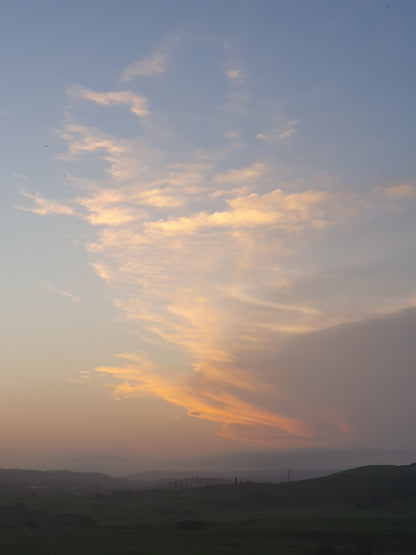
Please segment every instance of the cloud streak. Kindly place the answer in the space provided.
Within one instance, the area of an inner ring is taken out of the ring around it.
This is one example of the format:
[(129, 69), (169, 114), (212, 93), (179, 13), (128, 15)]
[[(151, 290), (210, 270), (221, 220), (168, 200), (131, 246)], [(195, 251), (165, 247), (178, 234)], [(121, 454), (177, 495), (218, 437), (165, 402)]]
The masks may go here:
[(56, 287), (53, 284), (49, 283), (42, 283), (42, 286), (47, 289), (57, 294), (67, 298), (73, 302), (74, 304), (79, 303), (80, 299), (80, 297), (72, 292), (68, 290), (63, 290)]
[(384, 188), (383, 193), (390, 199), (395, 200), (399, 200), (412, 198), (416, 198), (416, 187), (408, 184), (402, 184), (398, 185), (394, 185), (389, 187)]
[(308, 427), (298, 419), (285, 417), (259, 408), (238, 398), (216, 382), (202, 377), (205, 383), (201, 384), (201, 376), (177, 383), (158, 377), (159, 371), (148, 361), (137, 355), (122, 355), (122, 358), (132, 361), (121, 367), (98, 367), (95, 371), (101, 374), (108, 375), (122, 382), (114, 390), (115, 398), (136, 397), (149, 395), (159, 397), (186, 410), (189, 416), (217, 422), (223, 425), (219, 434), (224, 437), (231, 439), (239, 439), (244, 432), (248, 437), (250, 430), (255, 429), (256, 433), (250, 440), (267, 444), (270, 440), (295, 437), (305, 437), (308, 432)]
[(264, 142), (269, 143), (279, 143), (286, 142), (290, 139), (296, 135), (297, 131), (298, 120), (289, 120), (287, 121), (277, 121), (275, 125), (271, 129), (264, 133), (257, 134), (256, 138)]
[(130, 111), (138, 117), (141, 118), (149, 115), (149, 112), (146, 99), (130, 91), (98, 92), (79, 86), (73, 86), (68, 89), (68, 95), (76, 99), (90, 101), (102, 106), (126, 105)]
[(172, 51), (180, 40), (180, 35), (170, 35), (146, 58), (140, 59), (126, 67), (122, 72), (120, 80), (127, 83), (136, 77), (148, 77), (157, 76), (165, 73), (167, 67), (167, 63)]
[(34, 195), (24, 191), (20, 191), (21, 195), (31, 200), (33, 205), (29, 207), (21, 206), (16, 206), (16, 208), (22, 211), (27, 211), (32, 212), (39, 215), (73, 215), (74, 213), (73, 209), (69, 206), (61, 202), (44, 198), (39, 195)]

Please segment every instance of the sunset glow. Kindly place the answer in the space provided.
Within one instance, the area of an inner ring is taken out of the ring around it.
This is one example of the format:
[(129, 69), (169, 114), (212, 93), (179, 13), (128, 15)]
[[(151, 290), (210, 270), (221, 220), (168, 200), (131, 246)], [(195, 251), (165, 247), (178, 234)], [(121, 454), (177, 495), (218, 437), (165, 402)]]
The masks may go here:
[[(416, 229), (416, 183), (414, 152), (414, 35), (409, 21), (416, 15), (416, 5), (403, 0), (386, 8), (384, 2), (225, 2), (100, 3), (100, 26), (92, 3), (46, 4), (47, 18), (38, 13), (19, 24), (18, 8), (12, 6), (3, 39), (21, 44), (1, 62), (7, 84), (0, 97), (0, 121), (4, 124), (3, 217), (8, 237), (5, 254), (3, 329), (4, 376), (1, 437), (8, 454), (3, 465), (70, 465), (70, 457), (126, 457), (117, 470), (133, 467), (140, 460), (165, 460), (227, 451), (321, 447), (412, 449), (413, 402), (416, 308), (414, 240)], [(80, 20), (79, 42), (69, 30)], [(49, 43), (44, 33), (61, 39)]]

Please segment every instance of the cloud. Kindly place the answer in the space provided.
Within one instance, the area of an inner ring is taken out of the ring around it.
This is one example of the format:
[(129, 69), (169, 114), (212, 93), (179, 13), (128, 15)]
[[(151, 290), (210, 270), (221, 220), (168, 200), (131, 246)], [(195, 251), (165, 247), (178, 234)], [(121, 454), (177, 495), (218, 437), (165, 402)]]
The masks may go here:
[(231, 43), (225, 40), (219, 40), (220, 44), (224, 50), (227, 59), (221, 63), (221, 67), (231, 87), (236, 88), (244, 84), (249, 78), (249, 74), (243, 67), (243, 65), (238, 55), (237, 50)]
[(283, 230), (287, 232), (297, 231), (304, 227), (319, 229), (341, 220), (344, 209), (343, 203), (344, 199), (343, 195), (334, 195), (327, 191), (307, 191), (285, 195), (279, 188), (262, 195), (254, 193), (225, 200), (230, 209), (223, 211), (218, 211), (211, 213), (202, 212), (193, 216), (145, 223), (145, 233), (169, 236), (180, 234), (192, 234), (199, 230), (213, 228), (256, 228), (264, 226), (269, 226)]
[(98, 92), (78, 86), (73, 86), (68, 89), (68, 94), (72, 97), (78, 99), (88, 100), (102, 106), (122, 105), (126, 105), (132, 113), (141, 118), (149, 115), (149, 112), (146, 99), (137, 95), (131, 91)]
[(59, 156), (60, 159), (71, 162), (85, 154), (97, 154), (100, 159), (104, 161), (108, 175), (113, 183), (122, 183), (136, 179), (143, 179), (148, 173), (151, 167), (153, 180), (155, 178), (154, 168), (158, 153), (142, 141), (138, 140), (128, 140), (117, 137), (103, 131), (74, 122), (67, 118), (63, 126), (57, 133), (60, 138), (67, 143), (68, 147), (67, 153)]
[(297, 132), (297, 125), (299, 122), (299, 120), (291, 120), (285, 121), (279, 120), (269, 131), (265, 133), (261, 133), (257, 134), (256, 138), (263, 141), (267, 143), (278, 143), (285, 142), (295, 135)]
[(60, 202), (48, 199), (43, 198), (38, 195), (33, 195), (24, 191), (20, 191), (20, 194), (32, 200), (34, 205), (33, 207), (15, 206), (19, 210), (32, 212), (39, 215), (49, 215), (53, 214), (60, 215), (74, 215), (73, 209), (69, 206)]
[(53, 284), (49, 283), (42, 283), (42, 286), (47, 289), (55, 293), (65, 297), (69, 299), (74, 303), (78, 303), (80, 301), (80, 297), (77, 295), (68, 290), (62, 290), (54, 286)]
[(165, 73), (169, 57), (171, 54), (173, 49), (181, 39), (180, 35), (170, 35), (157, 47), (148, 58), (138, 60), (124, 69), (121, 76), (121, 81), (127, 82), (138, 76), (156, 76)]
[(229, 69), (225, 69), (225, 74), (226, 76), (232, 84), (239, 85), (243, 84), (247, 79), (248, 77), (246, 73), (240, 69), (238, 68), (227, 68)]
[[(66, 209), (98, 230), (86, 245), (96, 272), (112, 288), (117, 305), (135, 328), (143, 344), (158, 345), (159, 352), (183, 352), (187, 360), (184, 369), (172, 371), (178, 378), (170, 379), (163, 375), (163, 365), (157, 360), (140, 359), (123, 366), (99, 367), (97, 374), (111, 377), (111, 385), (117, 397), (132, 397), (146, 394), (160, 397), (183, 408), (189, 416), (218, 422), (220, 436), (275, 445), (290, 439), (303, 443), (309, 436), (308, 426), (288, 410), (264, 410), (258, 396), (263, 389), (255, 373), (241, 367), (247, 353), (258, 352), (267, 347), (273, 337), (301, 333), (322, 327), (331, 320), (312, 305), (278, 302), (261, 298), (261, 292), (273, 284), (286, 292), (290, 285), (273, 262), (293, 235), (298, 238), (307, 230), (320, 230), (326, 226), (340, 224), (353, 214), (359, 199), (344, 192), (325, 190), (299, 190), (291, 193), (275, 187), (276, 177), (272, 167), (265, 162), (255, 161), (241, 168), (230, 167), (225, 172), (191, 158), (187, 162), (175, 163), (159, 154), (142, 156), (142, 143), (118, 138), (67, 120), (59, 135), (68, 142), (68, 159), (76, 159), (82, 154), (94, 155), (106, 164), (108, 176), (107, 183), (78, 180), (77, 194)], [(212, 184), (220, 184), (224, 189), (220, 197), (211, 195)], [(31, 197), (38, 205), (51, 206), (51, 201)], [(269, 388), (268, 394), (279, 397), (278, 389)]]
[(416, 197), (416, 187), (408, 184), (402, 184), (386, 187), (382, 191), (387, 197), (393, 200), (400, 200), (405, 199), (412, 198)]
[[(152, 363), (136, 354), (126, 354), (120, 356), (128, 362), (123, 366), (113, 366), (99, 367), (94, 370), (101, 374), (110, 376), (121, 382), (114, 390), (114, 395), (118, 398), (148, 396), (157, 396), (171, 403), (186, 409), (188, 416), (218, 422), (223, 425), (219, 434), (225, 438), (242, 439), (269, 443), (271, 439), (278, 439), (294, 437), (303, 438), (308, 432), (308, 427), (298, 419), (281, 416), (275, 413), (267, 411), (243, 401), (216, 383), (200, 376), (185, 381), (175, 382), (158, 377), (159, 372)], [(249, 437), (250, 431), (257, 431)], [(205, 383), (201, 384), (201, 378)]]
[(139, 217), (136, 209), (128, 205), (128, 200), (127, 195), (115, 190), (106, 190), (97, 192), (88, 197), (79, 197), (74, 201), (86, 210), (85, 219), (94, 226), (98, 225), (115, 226), (125, 224)]
[[(298, 167), (286, 168), (267, 156), (267, 142), (287, 141), (296, 132), (297, 120), (272, 119), (271, 127), (248, 144), (232, 150), (224, 138), (224, 129), (242, 130), (229, 138), (239, 138), (247, 125), (248, 95), (244, 92), (238, 63), (234, 60), (226, 67), (228, 82), (223, 96), (230, 112), (209, 122), (218, 134), (218, 144), (210, 148), (196, 138), (160, 131), (151, 113), (135, 138), (127, 138), (76, 122), (68, 114), (57, 134), (67, 147), (60, 159), (81, 169), (88, 163), (88, 175), (72, 176), (71, 200), (53, 200), (23, 192), (33, 206), (21, 209), (41, 214), (73, 215), (89, 227), (86, 248), (91, 266), (110, 289), (116, 305), (136, 334), (141, 354), (124, 354), (115, 365), (103, 364), (91, 375), (112, 389), (116, 398), (155, 396), (182, 408), (190, 417), (216, 422), (220, 436), (238, 441), (260, 441), (263, 445), (284, 446), (289, 441), (301, 445), (330, 441), (349, 442), (361, 423), (330, 399), (341, 398), (350, 368), (322, 397), (314, 383), (321, 362), (327, 369), (327, 380), (347, 363), (336, 358), (337, 344), (345, 335), (331, 335), (328, 329), (366, 319), (388, 303), (395, 304), (400, 296), (392, 283), (381, 288), (378, 273), (360, 274), (353, 262), (378, 248), (377, 215), (396, 217), (388, 208), (392, 198), (409, 198), (414, 191), (407, 186), (387, 188), (377, 201), (362, 183), (355, 189), (321, 172), (315, 174)], [(141, 98), (128, 91), (98, 93), (78, 86), (69, 92), (78, 100), (89, 100), (104, 106), (120, 104), (135, 114), (147, 110)], [(149, 57), (124, 70), (125, 81), (139, 75), (158, 74), (165, 70), (169, 48), (164, 44)], [(354, 343), (342, 355), (365, 368)], [(321, 331), (323, 339), (316, 360), (308, 346)], [(342, 260), (343, 267), (332, 270), (333, 260)], [(308, 386), (314, 391), (313, 401), (308, 399)], [(298, 350), (289, 349), (297, 337)]]
[[(93, 128), (70, 121), (66, 121), (63, 127), (58, 133), (59, 137), (68, 143), (68, 151), (67, 155), (61, 155), (60, 158), (66, 160), (76, 157), (83, 153), (92, 153), (96, 151), (104, 151), (110, 156), (116, 157), (122, 155), (126, 150), (121, 140), (114, 140), (110, 135)], [(113, 159), (109, 157), (107, 158), (110, 162)]]
[(240, 133), (236, 130), (231, 129), (224, 132), (224, 136), (232, 141), (237, 141), (240, 137)]
[(265, 172), (267, 168), (264, 163), (255, 162), (249, 166), (242, 169), (231, 169), (224, 173), (216, 175), (213, 180), (217, 183), (227, 183), (237, 185), (245, 184), (250, 183), (256, 185), (258, 180)]
[(225, 115), (233, 117), (243, 117), (248, 115), (250, 110), (250, 95), (247, 86), (245, 86), (249, 79), (249, 73), (245, 70), (234, 46), (225, 40), (218, 41), (225, 53), (225, 59), (220, 64), (220, 69), (226, 78), (227, 90), (226, 98), (224, 102), (215, 107)]

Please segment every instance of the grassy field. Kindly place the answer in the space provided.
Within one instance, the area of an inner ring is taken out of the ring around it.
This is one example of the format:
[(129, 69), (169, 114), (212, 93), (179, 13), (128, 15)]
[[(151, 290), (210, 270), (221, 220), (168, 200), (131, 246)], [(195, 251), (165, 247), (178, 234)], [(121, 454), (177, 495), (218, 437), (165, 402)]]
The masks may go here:
[(74, 554), (161, 555), (166, 554), (213, 555), (272, 555), (308, 554), (312, 555), (349, 554), (416, 554), (416, 497), (413, 491), (415, 468), (405, 467), (369, 467), (320, 479), (276, 485), (266, 484), (241, 484), (234, 486), (216, 486), (178, 491), (159, 490), (86, 496), (72, 495), (11, 496), (0, 498), (0, 552), (8, 555), (33, 554)]

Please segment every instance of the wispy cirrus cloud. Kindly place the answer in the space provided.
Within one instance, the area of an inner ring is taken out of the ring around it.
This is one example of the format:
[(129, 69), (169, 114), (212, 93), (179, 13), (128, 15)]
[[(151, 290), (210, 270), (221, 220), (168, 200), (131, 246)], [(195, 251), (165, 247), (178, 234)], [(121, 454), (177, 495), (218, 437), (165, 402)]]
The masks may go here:
[(83, 125), (73, 121), (67, 116), (62, 128), (56, 133), (68, 146), (67, 152), (58, 156), (61, 160), (74, 161), (84, 154), (96, 154), (105, 163), (105, 169), (113, 184), (123, 183), (133, 179), (142, 179), (146, 176), (150, 176), (155, 179), (154, 169), (159, 153), (140, 140), (125, 140), (95, 128)]
[(164, 236), (194, 233), (201, 229), (216, 228), (256, 228), (266, 226), (283, 229), (286, 233), (304, 227), (321, 228), (334, 222), (334, 211), (341, 215), (343, 203), (340, 195), (338, 208), (329, 191), (308, 191), (286, 195), (279, 188), (264, 195), (259, 195), (255, 193), (226, 200), (230, 209), (210, 213), (202, 212), (191, 217), (181, 217), (174, 219), (145, 223), (145, 233), (160, 234)]
[(378, 190), (390, 199), (395, 200), (399, 200), (412, 198), (416, 197), (416, 188), (414, 185), (406, 184), (401, 184), (397, 185), (389, 186)]
[[(310, 190), (287, 193), (280, 189), (273, 189), (275, 179), (270, 167), (260, 162), (219, 173), (206, 166), (191, 162), (163, 168), (166, 176), (156, 180), (141, 176), (128, 164), (130, 179), (126, 176), (117, 186), (86, 187), (83, 193), (72, 200), (73, 213), (98, 228), (97, 236), (86, 245), (98, 275), (114, 290), (118, 306), (137, 329), (142, 342), (159, 345), (168, 350), (181, 349), (189, 358), (188, 370), (177, 372), (174, 380), (163, 377), (162, 366), (156, 362), (130, 361), (124, 366), (99, 368), (97, 373), (111, 377), (116, 397), (154, 395), (184, 408), (190, 416), (221, 423), (220, 436), (272, 445), (291, 438), (301, 442), (312, 432), (302, 420), (262, 408), (246, 399), (262, 389), (261, 383), (241, 366), (246, 353), (263, 349), (273, 334), (301, 333), (325, 326), (331, 319), (314, 307), (273, 302), (259, 297), (259, 291), (280, 281), (282, 292), (291, 286), (271, 260), (283, 249), (288, 237), (310, 230), (318, 231), (325, 225), (334, 225), (351, 215), (357, 205), (357, 199), (339, 192)], [(134, 155), (134, 144), (113, 138), (104, 143), (91, 134), (88, 146), (80, 148), (78, 135), (66, 135), (69, 139), (69, 150), (79, 156), (83, 152), (100, 154), (112, 170), (114, 157)], [(221, 197), (211, 198), (209, 182), (226, 186)], [(248, 183), (255, 191), (261, 178), (261, 187), (270, 190), (264, 194), (247, 192)], [(200, 210), (201, 198), (205, 208)]]
[(20, 191), (21, 195), (31, 200), (32, 202), (32, 206), (15, 206), (19, 210), (32, 212), (39, 215), (49, 215), (53, 214), (60, 215), (73, 215), (74, 213), (72, 207), (66, 204), (57, 201), (44, 198), (39, 195), (34, 195), (29, 193), (25, 191)]
[(226, 100), (221, 104), (217, 105), (217, 109), (223, 113), (232, 116), (243, 116), (249, 114), (250, 95), (248, 91), (247, 84), (249, 80), (249, 73), (244, 67), (233, 45), (222, 39), (219, 43), (222, 47), (225, 53), (225, 59), (220, 64), (220, 69), (226, 78), (227, 90)]
[(230, 82), (231, 83), (235, 85), (240, 85), (246, 82), (248, 78), (248, 77), (247, 73), (242, 70), (241, 68), (228, 66), (224, 68), (224, 72), (227, 78)]
[[(291, 170), (295, 178), (285, 181), (274, 160), (267, 157), (265, 143), (286, 141), (296, 133), (298, 121), (273, 118), (271, 127), (255, 137), (251, 120), (250, 134), (256, 145), (242, 145), (239, 154), (224, 144), (224, 128), (236, 130), (241, 119), (246, 126), (250, 99), (244, 88), (248, 75), (232, 56), (225, 66), (218, 63), (227, 76), (221, 120), (215, 119), (219, 146), (198, 148), (197, 140), (181, 141), (178, 134), (158, 134), (157, 126), (143, 125), (135, 138), (124, 138), (67, 118), (56, 135), (68, 146), (61, 159), (76, 164), (89, 156), (103, 170), (95, 180), (78, 177), (70, 200), (56, 201), (23, 192), (32, 205), (24, 208), (40, 215), (57, 214), (75, 216), (90, 225), (86, 248), (91, 263), (100, 278), (111, 288), (115, 302), (137, 334), (139, 347), (146, 355), (123, 354), (120, 364), (99, 366), (91, 375), (102, 376), (117, 398), (152, 395), (183, 408), (189, 416), (218, 423), (220, 436), (275, 445), (287, 440), (308, 441), (327, 429), (348, 434), (351, 426), (335, 410), (309, 423), (309, 417), (321, 407), (301, 408), (294, 394), (287, 398), (277, 365), (255, 362), (263, 356), (276, 357), (277, 350), (289, 339), (367, 317), (379, 305), (379, 297), (362, 302), (361, 297), (341, 296), (338, 278), (328, 279), (325, 245), (330, 244), (331, 234), (341, 234), (356, 224), (394, 200), (405, 200), (414, 194), (408, 185), (385, 187), (380, 203), (373, 207), (374, 196), (345, 185), (327, 175), (304, 175), (298, 167)], [(96, 92), (80, 87), (70, 89), (69, 94), (78, 101), (88, 100), (102, 106), (121, 105), (134, 114), (153, 121), (143, 98), (130, 91)], [(122, 80), (129, 81), (137, 76), (158, 75), (165, 71), (168, 55), (178, 38), (170, 38), (148, 57), (124, 69)], [(319, 293), (330, 283), (332, 296)], [(228, 138), (237, 141), (241, 132), (235, 131)], [(272, 374), (265, 378), (265, 368)], [(315, 271), (321, 261), (323, 269)]]
[(255, 162), (248, 166), (240, 169), (232, 168), (223, 173), (217, 174), (214, 178), (215, 183), (227, 183), (241, 186), (242, 185), (251, 184), (255, 186), (258, 184), (258, 181), (266, 171), (268, 167), (263, 163)]
[(226, 55), (226, 59), (221, 63), (221, 67), (225, 76), (228, 80), (230, 85), (237, 88), (249, 80), (249, 73), (245, 68), (238, 54), (234, 45), (228, 41), (223, 39), (220, 43)]
[[(269, 444), (270, 440), (307, 437), (308, 427), (305, 423), (298, 419), (278, 415), (241, 400), (237, 395), (230, 392), (222, 385), (202, 373), (196, 374), (190, 379), (177, 382), (159, 377), (161, 371), (140, 354), (118, 355), (125, 360), (125, 364), (121, 366), (107, 366), (95, 368), (96, 372), (123, 382), (115, 387), (114, 394), (116, 398), (148, 396), (158, 396), (169, 402), (184, 408), (189, 416), (208, 420), (223, 424), (219, 433), (222, 437), (237, 439), (241, 436), (241, 432), (248, 434), (250, 430), (256, 430), (255, 434), (249, 439), (259, 443)], [(240, 428), (239, 433), (235, 431)]]
[(181, 39), (180, 34), (178, 34), (168, 36), (147, 58), (140, 59), (126, 67), (122, 72), (120, 80), (126, 82), (130, 81), (136, 77), (141, 76), (156, 76), (165, 73), (167, 67), (167, 63), (172, 51)]
[(72, 292), (68, 290), (65, 290), (58, 288), (52, 284), (48, 282), (47, 283), (43, 283), (41, 284), (44, 288), (49, 290), (61, 296), (68, 298), (71, 302), (76, 303), (80, 302), (80, 297)]
[[(135, 327), (142, 344), (159, 345), (161, 350), (182, 351), (189, 360), (187, 368), (175, 371), (175, 379), (163, 377), (162, 367), (159, 361), (148, 362), (128, 361), (126, 366), (99, 368), (98, 372), (112, 378), (117, 397), (151, 394), (183, 407), (190, 416), (207, 419), (221, 424), (220, 434), (224, 437), (275, 444), (285, 438), (297, 438), (300, 442), (311, 432), (303, 421), (279, 411), (266, 411), (249, 398), (262, 390), (262, 384), (242, 366), (246, 353), (264, 349), (274, 334), (283, 336), (318, 329), (330, 322), (330, 317), (312, 305), (283, 303), (261, 298), (260, 292), (273, 285), (280, 287), (283, 294), (291, 285), (274, 261), (294, 236), (298, 241), (304, 233), (319, 233), (324, 226), (338, 225), (353, 215), (359, 202), (353, 195), (326, 189), (287, 191), (276, 187), (275, 173), (270, 163), (255, 161), (243, 167), (229, 166), (225, 172), (191, 157), (187, 162), (173, 163), (161, 151), (143, 157), (141, 142), (117, 138), (66, 119), (59, 136), (68, 143), (67, 160), (76, 160), (84, 155), (94, 155), (104, 162), (109, 177), (105, 184), (78, 181), (77, 194), (68, 204), (56, 203), (34, 196), (29, 197), (34, 203), (33, 211), (43, 215), (54, 213), (71, 214), (88, 222), (96, 231), (86, 245), (98, 275), (113, 289), (117, 305)], [(210, 194), (220, 184), (223, 190), (220, 196)]]
[(71, 97), (82, 100), (87, 100), (103, 106), (126, 105), (132, 113), (141, 118), (149, 115), (147, 100), (131, 91), (96, 92), (86, 88), (78, 86), (73, 86), (68, 89), (68, 93)]
[(280, 120), (271, 128), (267, 131), (262, 133), (257, 134), (256, 138), (267, 143), (279, 143), (287, 141), (292, 137), (296, 136), (297, 130), (297, 126), (300, 120)]

